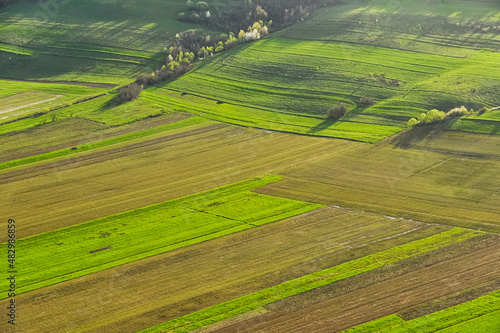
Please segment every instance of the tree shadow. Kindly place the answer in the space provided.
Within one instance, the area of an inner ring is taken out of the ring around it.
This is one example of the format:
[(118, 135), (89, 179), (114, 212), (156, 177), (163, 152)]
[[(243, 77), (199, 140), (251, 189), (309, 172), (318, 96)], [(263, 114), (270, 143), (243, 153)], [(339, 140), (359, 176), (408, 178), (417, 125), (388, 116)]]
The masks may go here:
[(324, 121), (312, 128), (308, 131), (308, 133), (313, 134), (320, 132), (328, 128), (334, 124), (338, 122), (338, 119), (325, 119)]
[(402, 133), (394, 137), (390, 142), (393, 146), (393, 148), (405, 149), (410, 149), (424, 142), (428, 144), (429, 143), (437, 139), (451, 127), (459, 118), (455, 118), (444, 122), (435, 124), (418, 126), (412, 129)]

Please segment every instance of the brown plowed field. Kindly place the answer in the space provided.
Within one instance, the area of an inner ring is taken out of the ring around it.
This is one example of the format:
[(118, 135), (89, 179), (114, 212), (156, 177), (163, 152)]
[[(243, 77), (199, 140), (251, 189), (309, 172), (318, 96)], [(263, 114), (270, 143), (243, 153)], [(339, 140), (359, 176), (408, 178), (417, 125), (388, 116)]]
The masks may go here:
[(390, 314), (397, 313), (403, 310), (464, 289), (480, 286), (484, 283), (498, 281), (500, 277), (500, 248), (497, 241), (495, 245), (464, 255), (431, 265), (427, 267), (347, 293), (294, 311), (282, 313), (275, 311), (220, 329), (211, 331), (220, 333), (229, 332), (337, 332)]
[[(266, 173), (273, 173), (285, 168), (353, 147), (359, 144), (338, 140), (301, 137), (279, 133), (269, 133), (259, 130), (216, 124), (139, 143), (29, 168), (0, 174), (0, 191), (3, 199), (0, 203), (0, 215), (15, 218), (22, 227), (18, 231), (17, 238), (36, 234), (160, 202), (250, 178)], [(4, 242), (7, 236), (1, 235), (0, 241)]]
[(255, 191), (261, 193), (319, 203), (364, 209), (391, 216), (417, 219), (422, 221), (468, 227), (493, 232), (500, 233), (500, 153), (500, 136), (493, 136), (456, 132), (442, 132), (415, 143), (403, 134), (390, 142), (382, 142), (374, 146), (367, 146), (332, 157), (317, 161), (283, 173), (287, 180), (275, 184), (271, 184)]

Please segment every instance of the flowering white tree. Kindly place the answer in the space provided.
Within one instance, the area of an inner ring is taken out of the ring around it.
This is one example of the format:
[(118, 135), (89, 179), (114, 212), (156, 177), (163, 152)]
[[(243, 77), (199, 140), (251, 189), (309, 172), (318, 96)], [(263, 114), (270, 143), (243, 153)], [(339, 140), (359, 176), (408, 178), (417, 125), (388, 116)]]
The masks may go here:
[(257, 40), (261, 38), (259, 31), (256, 29), (253, 30), (245, 33), (245, 41)]

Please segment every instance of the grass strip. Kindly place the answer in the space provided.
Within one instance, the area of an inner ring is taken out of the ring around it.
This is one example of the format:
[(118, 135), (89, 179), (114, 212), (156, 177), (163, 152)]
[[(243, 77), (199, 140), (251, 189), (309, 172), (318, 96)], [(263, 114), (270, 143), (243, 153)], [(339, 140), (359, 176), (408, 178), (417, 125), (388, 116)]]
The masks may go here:
[(408, 321), (405, 321), (398, 316), (393, 314), (343, 331), (345, 333), (365, 333), (377, 331), (390, 332), (413, 333), (429, 333), (439, 331), (444, 333), (467, 332), (496, 332), (500, 327), (500, 321), (498, 320), (500, 313), (500, 291), (496, 291), (484, 296), (480, 297), (471, 301), (448, 308), (425, 316)]
[(186, 332), (260, 308), (274, 302), (341, 280), (411, 257), (438, 249), (447, 245), (474, 237), (485, 233), (459, 228), (455, 228), (429, 237), (376, 253), (333, 267), (292, 280), (260, 291), (189, 314), (141, 331), (139, 332)]

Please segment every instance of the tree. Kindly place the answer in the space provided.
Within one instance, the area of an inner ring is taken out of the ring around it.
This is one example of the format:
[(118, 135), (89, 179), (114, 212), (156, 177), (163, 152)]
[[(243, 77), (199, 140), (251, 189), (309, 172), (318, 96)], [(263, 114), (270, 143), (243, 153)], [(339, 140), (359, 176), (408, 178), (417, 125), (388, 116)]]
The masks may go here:
[(346, 114), (348, 110), (347, 106), (343, 103), (341, 103), (337, 105), (329, 108), (327, 111), (327, 117), (330, 119), (338, 119), (342, 117)]
[(208, 3), (203, 1), (202, 1), (196, 3), (196, 10), (201, 11), (199, 12), (204, 12), (208, 10), (209, 8)]
[(375, 99), (369, 98), (365, 96), (362, 96), (360, 99), (360, 105), (364, 107), (367, 107), (375, 105), (378, 102)]
[(425, 118), (425, 123), (430, 123), (439, 122), (445, 119), (445, 113), (436, 109), (433, 109), (428, 112)]
[(128, 101), (134, 100), (134, 99), (138, 98), (142, 89), (141, 87), (138, 83), (134, 82), (126, 86), (122, 87), (118, 95), (119, 100), (123, 102)]
[(410, 128), (412, 128), (418, 124), (418, 120), (415, 118), (411, 118), (408, 122), (408, 126), (407, 124), (408, 128), (412, 129)]

